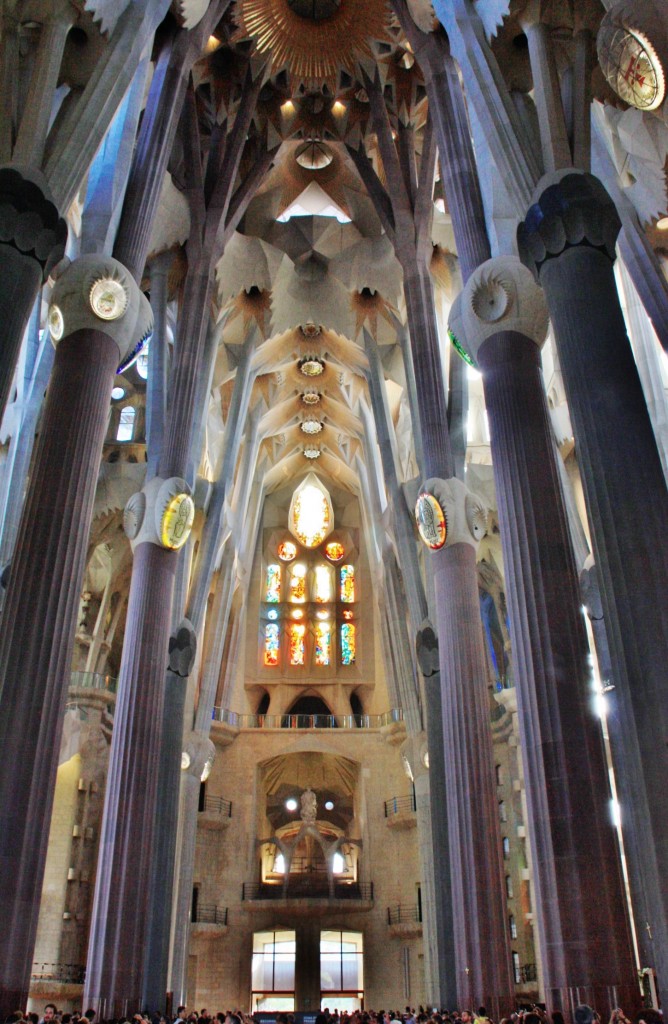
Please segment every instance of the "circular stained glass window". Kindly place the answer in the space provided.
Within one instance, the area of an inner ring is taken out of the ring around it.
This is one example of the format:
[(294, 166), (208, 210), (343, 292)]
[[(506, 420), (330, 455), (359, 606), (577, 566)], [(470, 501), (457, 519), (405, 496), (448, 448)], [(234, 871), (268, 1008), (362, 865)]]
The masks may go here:
[(296, 545), (290, 541), (284, 541), (277, 546), (278, 557), (283, 561), (287, 562), (291, 561), (296, 557), (297, 551)]
[(326, 557), (332, 561), (336, 562), (342, 560), (344, 553), (344, 547), (340, 542), (332, 541), (326, 545), (325, 550)]

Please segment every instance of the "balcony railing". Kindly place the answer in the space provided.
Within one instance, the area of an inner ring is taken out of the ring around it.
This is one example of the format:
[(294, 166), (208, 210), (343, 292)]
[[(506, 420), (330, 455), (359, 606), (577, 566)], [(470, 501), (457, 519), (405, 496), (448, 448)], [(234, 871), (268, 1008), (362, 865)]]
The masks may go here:
[(332, 715), (320, 714), (310, 715), (302, 714), (264, 715), (242, 714), (222, 708), (213, 708), (213, 721), (224, 723), (238, 729), (329, 729), (333, 728), (350, 729), (379, 729), (391, 724), (403, 721), (403, 713), (401, 709), (393, 709), (381, 715)]
[(390, 818), (398, 814), (416, 812), (416, 806), (415, 793), (402, 797), (394, 797), (384, 802), (384, 807), (385, 817)]
[(99, 673), (78, 671), (71, 672), (70, 688), (75, 689), (84, 689), (100, 691), (105, 690), (114, 693), (116, 692), (117, 678), (109, 675)]
[(418, 923), (422, 923), (422, 913), (420, 905), (410, 906), (397, 905), (392, 907), (387, 907), (388, 925)]
[(228, 922), (228, 908), (224, 908), (211, 904), (198, 904), (192, 919), (192, 923), (201, 924), (211, 924), (215, 925), (226, 926)]
[(330, 890), (327, 878), (290, 875), (287, 887), (282, 884), (250, 883), (242, 883), (242, 901), (301, 899), (373, 900), (373, 883), (335, 883)]
[(34, 962), (30, 980), (37, 981), (45, 981), (79, 985), (84, 983), (85, 977), (85, 966), (73, 964), (58, 964), (42, 963)]
[(204, 801), (204, 805), (200, 807), (200, 811), (212, 815), (217, 815), (222, 818), (232, 817), (232, 803), (224, 798), (216, 796), (206, 795)]

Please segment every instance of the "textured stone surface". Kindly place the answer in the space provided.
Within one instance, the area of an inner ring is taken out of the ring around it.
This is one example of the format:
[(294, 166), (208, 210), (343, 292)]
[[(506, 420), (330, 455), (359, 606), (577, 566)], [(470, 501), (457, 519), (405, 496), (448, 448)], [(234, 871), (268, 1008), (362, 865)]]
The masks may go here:
[(541, 951), (545, 997), (550, 1008), (571, 1012), (583, 999), (602, 1009), (610, 999), (631, 1006), (635, 998), (633, 960), (614, 830), (608, 807), (607, 772), (599, 724), (592, 714), (588, 647), (580, 607), (580, 597), (541, 374), (539, 351), (533, 338), (503, 330), (484, 341), (479, 352), (489, 418), (512, 636), (518, 708), (536, 896), (535, 924)]
[[(73, 641), (86, 555), (87, 531), (92, 512), (97, 472), (107, 420), (109, 396), (119, 351), (115, 343), (106, 335), (82, 330), (63, 340), (57, 352), (43, 415), (42, 430), (13, 560), (4, 610), (4, 626), (0, 643), (0, 671), (3, 680), (0, 721), (3, 748), (15, 769), (0, 776), (0, 825), (14, 836), (0, 854), (0, 895), (8, 913), (8, 924), (0, 936), (0, 1008), (4, 1014), (25, 1000), (30, 973), (63, 716), (70, 675)], [(25, 737), (33, 737), (34, 749), (31, 757), (25, 757)]]
[[(608, 634), (615, 687), (609, 698), (611, 729), (619, 739), (611, 744), (617, 773), (631, 883), (637, 918), (650, 926), (638, 929), (642, 962), (656, 964), (658, 974), (668, 975), (668, 932), (665, 879), (668, 875), (668, 824), (662, 803), (668, 763), (664, 666), (668, 657), (668, 614), (663, 596), (668, 569), (668, 543), (664, 524), (668, 521), (668, 496), (653, 433), (617, 295), (611, 259), (616, 220), (603, 188), (587, 175), (570, 179), (565, 195), (559, 188), (539, 200), (539, 209), (550, 209), (551, 258), (544, 259), (546, 248), (537, 242), (540, 224), (532, 214), (523, 230), (524, 259), (539, 267), (556, 338), (577, 447)], [(638, 500), (642, 500), (642, 521), (638, 521)], [(581, 225), (574, 233), (568, 225)]]

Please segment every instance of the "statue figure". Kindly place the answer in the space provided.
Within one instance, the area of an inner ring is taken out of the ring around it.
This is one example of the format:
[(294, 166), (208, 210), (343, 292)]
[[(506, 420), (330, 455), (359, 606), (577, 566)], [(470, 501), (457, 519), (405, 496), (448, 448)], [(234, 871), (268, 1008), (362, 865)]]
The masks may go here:
[(317, 816), (317, 802), (315, 793), (310, 787), (302, 792), (300, 800), (301, 804), (300, 816), (303, 822), (307, 824), (314, 824)]

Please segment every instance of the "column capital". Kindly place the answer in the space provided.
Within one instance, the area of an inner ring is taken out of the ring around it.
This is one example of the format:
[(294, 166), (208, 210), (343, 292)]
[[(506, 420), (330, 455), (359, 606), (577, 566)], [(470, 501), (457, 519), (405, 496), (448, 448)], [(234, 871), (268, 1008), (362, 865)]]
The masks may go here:
[[(423, 483), (417, 500), (415, 513), (421, 538), (428, 547), (433, 550), (458, 544), (467, 544), (477, 550), (480, 541), (487, 532), (487, 510), (482, 500), (474, 494), (457, 478), (453, 477), (448, 479), (430, 478)], [(444, 521), (440, 522), (439, 509)]]
[(488, 260), (476, 269), (453, 305), (449, 317), (448, 329), (456, 348), (474, 365), (478, 365), (480, 348), (487, 339), (502, 332), (514, 332), (529, 338), (541, 349), (548, 333), (549, 316), (543, 292), (530, 271), (517, 257), (509, 255)]
[(63, 338), (81, 330), (91, 330), (108, 335), (118, 346), (120, 361), (119, 370), (126, 368), (145, 343), (152, 329), (153, 319), (150, 304), (124, 265), (111, 257), (94, 254), (80, 257), (69, 265), (59, 276), (52, 291), (48, 314), (48, 324), (53, 342), (57, 345)]
[(614, 263), (616, 240), (622, 225), (614, 203), (599, 179), (588, 173), (568, 168), (544, 176), (539, 182), (525, 220), (518, 226), (517, 237), (521, 261), (538, 277), (543, 264), (573, 247), (589, 247), (605, 253)]
[(41, 173), (33, 168), (16, 164), (0, 166), (0, 243), (13, 247), (21, 253), (35, 259), (42, 269), (44, 281), (64, 255), (67, 238), (67, 226), (65, 220), (61, 217), (48, 187), (46, 179)]
[(132, 495), (126, 504), (123, 515), (123, 528), (130, 541), (133, 553), (140, 544), (151, 543), (158, 547), (176, 551), (186, 543), (194, 520), (195, 506), (188, 483), (183, 478), (173, 477), (166, 479), (155, 477), (145, 483), (142, 490)]

